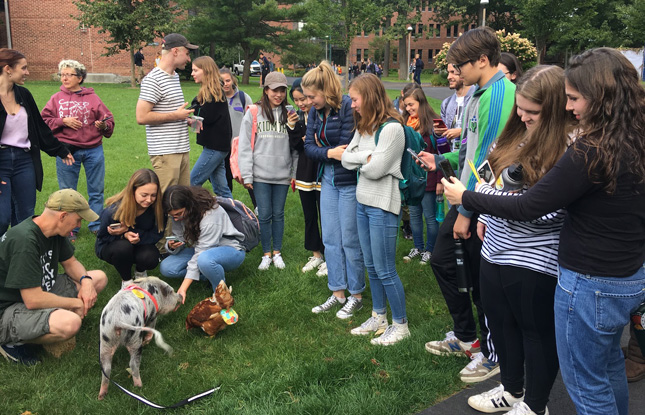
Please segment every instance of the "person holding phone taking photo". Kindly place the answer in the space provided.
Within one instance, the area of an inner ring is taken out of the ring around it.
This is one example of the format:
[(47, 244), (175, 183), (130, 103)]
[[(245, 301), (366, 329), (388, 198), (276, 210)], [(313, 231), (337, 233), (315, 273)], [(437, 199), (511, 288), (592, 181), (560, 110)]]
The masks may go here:
[(568, 108), (580, 122), (580, 135), (553, 168), (520, 197), (506, 197), (468, 191), (458, 182), (445, 182), (447, 195), (451, 203), (462, 203), (465, 208), (513, 220), (529, 221), (563, 207), (568, 211), (560, 235), (558, 255), (559, 274), (554, 303), (555, 329), (558, 355), (562, 377), (579, 415), (628, 415), (628, 395), (624, 357), (620, 347), (621, 334), (632, 313), (645, 299), (645, 101), (645, 94), (635, 68), (619, 51), (607, 47), (590, 50), (572, 58), (565, 72), (565, 89)]
[[(131, 284), (133, 279), (147, 276), (147, 270), (155, 269), (159, 262), (160, 254), (155, 244), (161, 239), (166, 222), (161, 203), (161, 191), (158, 177), (151, 169), (140, 169), (133, 174), (124, 189), (107, 200), (107, 206), (102, 212), (100, 216), (95, 249), (97, 257), (113, 265), (122, 279), (122, 287)], [(132, 271), (132, 265), (136, 267), (133, 275)]]

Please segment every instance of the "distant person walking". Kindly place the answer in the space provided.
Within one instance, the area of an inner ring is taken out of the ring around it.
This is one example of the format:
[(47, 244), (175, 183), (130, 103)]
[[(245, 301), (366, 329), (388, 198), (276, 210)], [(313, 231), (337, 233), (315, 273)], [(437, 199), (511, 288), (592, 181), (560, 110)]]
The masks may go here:
[(421, 84), (421, 80), (420, 79), (421, 73), (424, 68), (424, 63), (419, 54), (416, 54), (415, 58), (414, 69), (414, 82), (420, 85)]
[(187, 124), (192, 121), (187, 118), (195, 111), (186, 109), (187, 104), (184, 100), (179, 77), (175, 70), (184, 68), (191, 60), (189, 52), (199, 47), (189, 43), (183, 35), (174, 33), (168, 35), (164, 38), (162, 56), (159, 65), (154, 69), (143, 79), (139, 98), (136, 109), (136, 119), (138, 124), (146, 126), (146, 136), (149, 156), (154, 170), (159, 178), (162, 194), (168, 186), (176, 184), (189, 185), (189, 155), (190, 145)]
[(259, 57), (261, 68), (261, 87), (264, 87), (265, 79), (266, 77), (271, 71), (269, 62), (266, 56), (262, 53), (260, 53)]
[(134, 56), (135, 74), (136, 80), (139, 85), (144, 76), (143, 64), (143, 60), (145, 60), (145, 58), (142, 52), (143, 48), (139, 48), (137, 52), (136, 52)]

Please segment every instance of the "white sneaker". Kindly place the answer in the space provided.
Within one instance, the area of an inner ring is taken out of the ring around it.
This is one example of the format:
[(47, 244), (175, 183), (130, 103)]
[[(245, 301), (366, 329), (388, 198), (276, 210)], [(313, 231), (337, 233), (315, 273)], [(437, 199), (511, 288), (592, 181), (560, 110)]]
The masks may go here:
[(396, 343), (410, 336), (410, 332), (408, 328), (408, 323), (399, 323), (393, 322), (392, 325), (388, 326), (384, 333), (380, 336), (372, 339), (370, 344), (377, 345), (388, 346)]
[(421, 256), (420, 262), (420, 265), (426, 265), (430, 262), (432, 255), (433, 254), (429, 251), (424, 251)]
[(258, 266), (258, 270), (264, 271), (268, 270), (272, 262), (271, 256), (269, 255), (263, 255), (260, 265)]
[(320, 305), (313, 308), (312, 307), (312, 312), (318, 314), (320, 313), (329, 311), (332, 307), (338, 304), (344, 304), (345, 302), (346, 301), (341, 301), (339, 298), (332, 294), (324, 303)]
[(403, 257), (403, 261), (406, 263), (409, 263), (412, 259), (421, 255), (423, 253), (416, 248), (412, 248), (409, 253), (409, 254)]
[[(528, 406), (528, 405), (523, 402), (518, 402), (513, 405), (513, 409), (511, 409), (508, 413), (507, 411), (507, 415), (537, 415), (536, 412), (532, 411)], [(548, 407), (545, 407), (545, 414), (543, 415), (549, 415), (549, 412)]]
[(275, 267), (279, 269), (283, 269), (285, 268), (285, 264), (282, 258), (280, 253), (277, 253), (273, 255), (273, 263)]
[(524, 397), (517, 398), (513, 397), (510, 393), (505, 391), (503, 385), (499, 385), (499, 386), (488, 391), (477, 395), (474, 395), (468, 398), (468, 405), (478, 411), (487, 413), (502, 412), (506, 412), (512, 409), (515, 404), (523, 401)]
[(363, 305), (362, 299), (359, 299), (353, 296), (349, 296), (344, 306), (336, 313), (336, 317), (340, 319), (346, 319), (352, 317), (354, 312), (362, 309)]
[(354, 328), (349, 332), (353, 335), (368, 335), (374, 333), (374, 335), (379, 335), (383, 333), (388, 327), (387, 317), (386, 314), (379, 315), (374, 311), (372, 311), (372, 316), (358, 327)]
[(328, 271), (326, 262), (324, 262), (318, 266), (318, 270), (316, 273), (316, 275), (320, 277), (324, 277), (328, 275)]
[(313, 256), (309, 257), (308, 261), (304, 266), (302, 269), (302, 272), (305, 273), (312, 271), (315, 269), (317, 269), (320, 265), (324, 263), (324, 261), (321, 257), (317, 257)]
[(442, 340), (438, 341), (431, 341), (426, 343), (425, 346), (426, 350), (431, 353), (437, 355), (469, 355), (467, 354), (473, 355), (480, 352), (480, 344), (478, 339), (472, 342), (462, 342), (455, 336), (453, 331), (446, 333), (446, 337)]
[(137, 271), (134, 272), (134, 279), (145, 278), (147, 277), (147, 270), (146, 272), (145, 270), (141, 272)]
[(500, 369), (499, 363), (491, 361), (483, 355), (484, 354), (480, 352), (473, 355), (470, 363), (459, 372), (461, 380), (466, 383), (475, 383), (483, 381), (501, 372)]

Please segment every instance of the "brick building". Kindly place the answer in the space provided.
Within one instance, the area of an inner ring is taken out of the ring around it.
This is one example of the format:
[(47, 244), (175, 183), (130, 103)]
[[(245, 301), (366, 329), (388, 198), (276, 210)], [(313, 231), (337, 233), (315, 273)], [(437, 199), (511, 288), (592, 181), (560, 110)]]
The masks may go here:
[[(26, 55), (29, 66), (30, 78), (39, 80), (50, 79), (57, 71), (57, 66), (61, 59), (74, 59), (84, 64), (90, 73), (112, 73), (124, 76), (130, 76), (130, 58), (128, 53), (123, 52), (110, 57), (101, 56), (108, 45), (105, 41), (106, 36), (99, 34), (97, 28), (82, 28), (72, 16), (79, 13), (72, 0), (41, 0), (37, 1), (15, 0), (0, 2), (2, 21), (0, 25), (0, 47), (11, 47)], [(144, 68), (146, 72), (152, 69), (159, 46), (145, 46), (143, 52), (145, 57)], [(4, 10), (6, 4), (9, 10)]]
[[(410, 48), (412, 57), (418, 53), (425, 64), (425, 69), (434, 68), (433, 61), (434, 56), (440, 51), (444, 42), (452, 43), (460, 34), (477, 26), (473, 24), (467, 26), (461, 25), (457, 22), (445, 24), (435, 22), (435, 15), (430, 1), (425, 1), (423, 6), (416, 12), (421, 14), (421, 20), (418, 24), (412, 25)], [(383, 28), (370, 33), (364, 32), (354, 38), (350, 50), (349, 62), (365, 60), (370, 57), (373, 61), (377, 53), (369, 46), (375, 37), (382, 36)], [(399, 41), (391, 41), (390, 70), (398, 68)], [(333, 50), (331, 55), (342, 63), (345, 57), (337, 51)], [(391, 21), (396, 22), (396, 13)], [(405, 47), (408, 47), (406, 39)]]

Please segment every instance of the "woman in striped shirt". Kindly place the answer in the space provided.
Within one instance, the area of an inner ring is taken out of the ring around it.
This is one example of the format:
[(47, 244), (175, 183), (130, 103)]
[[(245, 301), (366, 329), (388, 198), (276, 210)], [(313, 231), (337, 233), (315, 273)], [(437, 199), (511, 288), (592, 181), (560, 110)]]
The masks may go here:
[[(484, 412), (511, 410), (511, 414), (548, 414), (546, 406), (550, 391), (558, 371), (554, 323), (554, 293), (557, 282), (557, 262), (560, 230), (564, 220), (565, 211), (560, 209), (529, 222), (518, 222), (487, 215), (479, 216), (478, 235), (483, 241), (480, 277), (482, 301), (500, 363), (502, 384), (494, 389), (469, 398), (468, 404), (475, 409)], [(573, 125), (571, 114), (567, 112), (563, 69), (553, 66), (538, 66), (528, 71), (517, 84), (515, 109), (488, 160), (498, 179), (494, 188), (484, 185), (483, 193), (515, 195), (521, 194), (549, 171), (566, 150)]]

